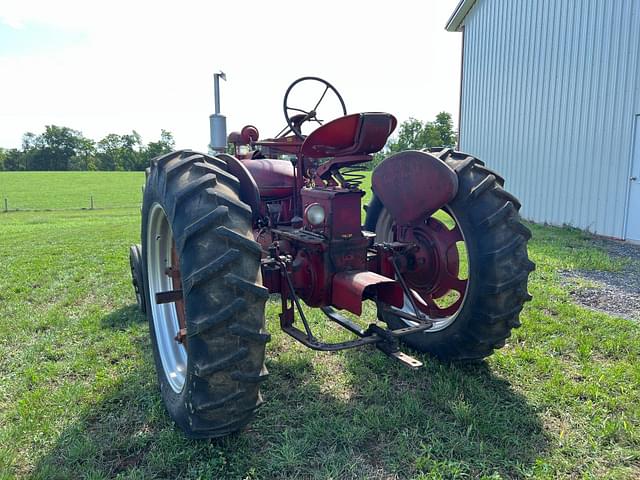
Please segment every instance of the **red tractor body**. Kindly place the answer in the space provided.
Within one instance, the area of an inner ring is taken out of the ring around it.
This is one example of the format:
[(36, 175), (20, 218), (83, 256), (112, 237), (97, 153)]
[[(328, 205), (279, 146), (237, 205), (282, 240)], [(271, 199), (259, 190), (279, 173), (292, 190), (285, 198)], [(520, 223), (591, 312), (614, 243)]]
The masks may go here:
[[(254, 222), (254, 236), (266, 253), (261, 266), (263, 281), (270, 293), (279, 293), (282, 299), (281, 327), (311, 348), (333, 350), (337, 347), (318, 342), (307, 331), (305, 336), (293, 326), (296, 296), (312, 307), (333, 307), (361, 315), (363, 301), (369, 299), (397, 308), (404, 305), (403, 285), (397, 279), (392, 257), (407, 269), (419, 258), (424, 261), (430, 254), (424, 248), (408, 242), (394, 246), (375, 244), (375, 233), (363, 230), (361, 219), (363, 191), (360, 187), (361, 175), (348, 169), (371, 162), (372, 154), (383, 148), (396, 126), (397, 120), (390, 114), (369, 112), (344, 116), (321, 126), (303, 140), (294, 134), (276, 139), (258, 140), (256, 127), (246, 126), (243, 131), (230, 133), (238, 160), (255, 181), (255, 192), (246, 192), (243, 199), (263, 215)], [(457, 176), (443, 162), (423, 152), (405, 152), (395, 160), (389, 162), (392, 168), (376, 171), (373, 179), (375, 191), (408, 227), (432, 214), (453, 197), (457, 190)], [(426, 319), (413, 315), (417, 331), (422, 329)], [(277, 160), (278, 155), (293, 155), (296, 160)]]
[[(401, 343), (443, 359), (478, 360), (503, 345), (529, 296), (526, 289), (528, 275), (533, 269), (525, 247), (531, 233), (518, 220), (519, 201), (502, 189), (503, 179), (475, 158), (449, 148), (399, 152), (383, 160), (371, 175), (372, 195), (362, 225), (365, 169), (393, 132), (398, 122), (390, 113), (370, 112), (347, 115), (343, 100), (330, 84), (312, 76), (295, 81), (284, 96), (286, 128), (273, 138), (260, 140), (257, 128), (249, 125), (227, 137), (234, 154), (220, 153), (210, 156), (189, 151), (174, 152), (154, 160), (149, 170), (143, 206), (142, 247), (131, 247), (131, 265), (138, 301), (149, 317), (156, 363), (165, 403), (172, 417), (192, 437), (223, 436), (244, 426), (262, 400), (256, 385), (267, 377), (263, 357), (269, 336), (264, 330), (264, 306), (269, 294), (279, 294), (281, 302), (280, 325), (283, 331), (310, 348), (331, 351), (371, 344), (411, 368), (422, 366), (420, 361), (400, 351)], [(355, 335), (352, 340), (329, 344), (315, 337), (302, 305), (319, 308), (327, 318)], [(304, 81), (320, 82), (324, 88), (319, 101), (308, 111), (287, 104), (292, 88)], [(338, 98), (342, 113), (329, 123), (319, 119), (318, 108), (329, 91)], [(338, 311), (361, 315), (364, 301), (374, 302), (378, 313), (366, 327)], [(301, 126), (315, 122), (321, 126), (304, 136)]]

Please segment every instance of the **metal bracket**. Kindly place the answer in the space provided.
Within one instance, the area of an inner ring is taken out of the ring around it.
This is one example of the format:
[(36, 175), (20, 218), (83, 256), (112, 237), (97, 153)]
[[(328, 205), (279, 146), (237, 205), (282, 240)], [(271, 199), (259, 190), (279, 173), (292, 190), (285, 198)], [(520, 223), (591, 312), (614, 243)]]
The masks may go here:
[[(318, 341), (312, 332), (295, 289), (287, 268), (290, 261), (287, 257), (278, 255), (277, 250), (270, 250), (270, 256), (266, 261), (278, 267), (284, 280), (285, 287), (280, 294), (282, 298), (281, 329), (286, 333), (304, 345), (312, 349), (322, 351), (338, 351), (373, 344), (385, 354), (411, 368), (418, 368), (423, 365), (420, 361), (400, 351), (397, 339), (402, 336), (423, 331), (432, 327), (432, 322), (424, 322), (414, 317), (418, 325), (395, 330), (384, 329), (375, 324), (370, 324), (365, 331), (359, 325), (340, 314), (332, 307), (321, 307), (322, 311), (328, 318), (360, 338), (344, 342), (328, 343)], [(295, 309), (304, 325), (305, 332), (293, 326)], [(293, 305), (287, 303), (291, 299)]]
[(404, 365), (412, 369), (417, 369), (423, 366), (423, 363), (415, 358), (399, 350), (395, 351), (386, 351), (385, 348), (386, 344), (382, 343), (375, 346), (391, 358), (398, 361)]
[(419, 321), (432, 324), (426, 315), (417, 308), (413, 294), (406, 283), (403, 277), (397, 264), (395, 255), (392, 255), (390, 259), (396, 274), (397, 279), (401, 285), (405, 295), (409, 300), (415, 314)]
[(163, 292), (159, 292), (155, 294), (155, 299), (157, 304), (173, 303), (183, 299), (183, 292), (180, 288), (180, 290), (172, 290)]
[(400, 362), (410, 368), (418, 368), (424, 365), (420, 361), (400, 351), (397, 339), (403, 336), (424, 331), (432, 327), (432, 323), (420, 323), (416, 326), (393, 330), (386, 329), (382, 328), (375, 324), (370, 324), (368, 328), (364, 331), (359, 325), (342, 315), (331, 307), (321, 307), (321, 309), (329, 319), (340, 325), (363, 339), (376, 339), (372, 342), (380, 350), (388, 356)]

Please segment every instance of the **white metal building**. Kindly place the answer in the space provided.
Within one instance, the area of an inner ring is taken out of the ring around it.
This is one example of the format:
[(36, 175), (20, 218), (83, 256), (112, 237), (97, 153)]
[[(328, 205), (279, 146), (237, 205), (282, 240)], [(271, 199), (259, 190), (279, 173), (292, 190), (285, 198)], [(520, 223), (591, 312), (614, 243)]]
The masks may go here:
[(463, 33), (460, 121), (460, 149), (474, 154), (506, 178), (506, 188), (522, 199), (522, 216), (534, 221), (573, 226), (603, 235), (640, 241), (640, 0), (461, 0), (448, 22), (446, 30)]

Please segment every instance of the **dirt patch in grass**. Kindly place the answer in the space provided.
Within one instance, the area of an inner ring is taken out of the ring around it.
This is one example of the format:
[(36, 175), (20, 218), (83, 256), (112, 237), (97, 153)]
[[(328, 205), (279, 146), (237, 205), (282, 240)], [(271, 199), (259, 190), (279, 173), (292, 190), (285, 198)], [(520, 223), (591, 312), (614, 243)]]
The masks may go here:
[(587, 307), (621, 317), (640, 320), (640, 246), (614, 240), (600, 239), (593, 239), (593, 245), (605, 251), (614, 259), (623, 260), (623, 267), (617, 271), (587, 270), (566, 271), (561, 273), (564, 282), (569, 288), (569, 293), (576, 302)]

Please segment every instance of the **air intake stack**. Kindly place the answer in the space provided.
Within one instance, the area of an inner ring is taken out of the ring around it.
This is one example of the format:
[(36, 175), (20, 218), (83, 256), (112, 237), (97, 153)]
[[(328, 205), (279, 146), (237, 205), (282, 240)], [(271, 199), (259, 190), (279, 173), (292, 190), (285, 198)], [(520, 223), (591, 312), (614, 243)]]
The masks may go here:
[(212, 154), (224, 152), (226, 151), (227, 140), (226, 125), (226, 117), (220, 113), (220, 95), (219, 84), (220, 78), (226, 81), (226, 75), (221, 71), (214, 74), (214, 95), (215, 107), (214, 114), (210, 115), (210, 140), (209, 149)]

